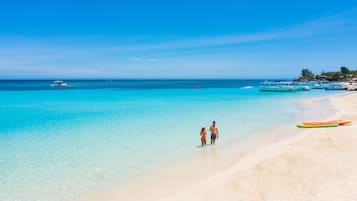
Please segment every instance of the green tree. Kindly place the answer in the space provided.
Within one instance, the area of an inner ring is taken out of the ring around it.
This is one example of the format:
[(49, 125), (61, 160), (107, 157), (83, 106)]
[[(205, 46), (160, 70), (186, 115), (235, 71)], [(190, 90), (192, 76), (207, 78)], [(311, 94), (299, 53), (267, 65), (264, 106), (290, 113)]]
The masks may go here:
[(305, 68), (303, 70), (302, 68), (301, 74), (301, 78), (299, 79), (306, 80), (310, 80), (314, 79), (314, 75), (309, 69)]
[(336, 72), (326, 72), (324, 75), (328, 76), (330, 81), (340, 81), (342, 76), (343, 79), (343, 75), (342, 72), (338, 71)]
[(350, 72), (348, 68), (344, 66), (342, 66), (341, 68), (340, 66), (340, 71), (344, 74), (348, 74)]

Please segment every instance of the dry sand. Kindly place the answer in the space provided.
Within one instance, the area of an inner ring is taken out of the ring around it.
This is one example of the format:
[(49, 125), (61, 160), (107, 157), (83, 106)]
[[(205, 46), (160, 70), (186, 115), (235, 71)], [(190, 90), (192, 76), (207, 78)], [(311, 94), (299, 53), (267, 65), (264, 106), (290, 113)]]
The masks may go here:
[[(160, 169), (147, 175), (141, 176), (123, 185), (116, 186), (86, 196), (80, 201), (120, 201), (139, 200), (152, 201), (156, 200), (167, 201), (246, 201), (265, 200), (300, 201), (321, 200), (325, 201), (348, 200), (357, 200), (357, 140), (357, 93), (331, 97), (330, 102), (335, 108), (336, 113), (327, 119), (353, 119), (353, 125), (333, 128), (307, 129), (287, 128), (282, 132), (274, 132), (270, 135), (266, 135), (258, 139), (247, 139), (238, 146), (234, 144), (228, 148), (223, 148), (219, 146), (209, 147), (197, 156), (184, 162)], [(310, 99), (303, 108), (314, 107)]]

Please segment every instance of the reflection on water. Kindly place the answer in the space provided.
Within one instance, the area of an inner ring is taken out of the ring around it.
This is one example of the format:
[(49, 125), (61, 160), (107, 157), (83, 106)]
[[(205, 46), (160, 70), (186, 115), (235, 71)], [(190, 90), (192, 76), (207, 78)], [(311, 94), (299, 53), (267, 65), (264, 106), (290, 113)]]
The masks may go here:
[(207, 151), (206, 147), (203, 147), (201, 153), (201, 163), (203, 166), (207, 166), (208, 165), (207, 160)]

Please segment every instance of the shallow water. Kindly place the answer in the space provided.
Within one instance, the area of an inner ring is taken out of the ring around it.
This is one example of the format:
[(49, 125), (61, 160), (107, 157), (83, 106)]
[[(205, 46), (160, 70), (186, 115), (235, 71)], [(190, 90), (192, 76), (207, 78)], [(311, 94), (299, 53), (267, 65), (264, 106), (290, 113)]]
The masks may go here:
[[(40, 80), (40, 88), (23, 87), (23, 83), (18, 84), (15, 90), (14, 83), (3, 83), (0, 92), (0, 200), (7, 201), (25, 200), (30, 201), (61, 201), (70, 200), (82, 193), (129, 179), (133, 176), (169, 163), (185, 158), (198, 151), (197, 147), (200, 143), (199, 131), (203, 126), (208, 128), (212, 120), (216, 120), (221, 134), (217, 146), (221, 146), (237, 138), (251, 134), (277, 123), (288, 121), (299, 109), (296, 105), (296, 100), (303, 98), (330, 94), (335, 92), (315, 91), (291, 93), (262, 93), (257, 90), (258, 81), (231, 81), (231, 83), (216, 81), (216, 87), (212, 81), (177, 81), (173, 83), (169, 81), (157, 84), (140, 82), (140, 88), (134, 83), (119, 86), (111, 85), (103, 87), (84, 87), (83, 83), (71, 85), (82, 86), (68, 90), (53, 90)], [(33, 86), (39, 86), (37, 81)]]

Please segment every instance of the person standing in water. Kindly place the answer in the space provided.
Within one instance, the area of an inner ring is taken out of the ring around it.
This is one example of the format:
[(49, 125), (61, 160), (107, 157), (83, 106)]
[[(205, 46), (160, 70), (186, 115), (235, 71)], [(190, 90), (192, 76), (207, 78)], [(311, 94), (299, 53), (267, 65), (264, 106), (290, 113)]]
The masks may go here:
[(218, 129), (216, 125), (216, 123), (217, 122), (213, 121), (211, 127), (210, 125), (211, 139), (211, 144), (215, 144), (215, 140), (218, 138)]
[(202, 147), (206, 145), (206, 135), (207, 133), (205, 127), (202, 127), (200, 134), (201, 138)]

